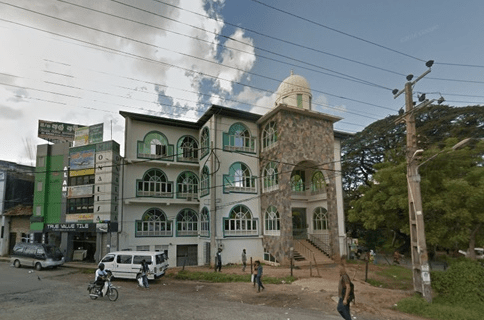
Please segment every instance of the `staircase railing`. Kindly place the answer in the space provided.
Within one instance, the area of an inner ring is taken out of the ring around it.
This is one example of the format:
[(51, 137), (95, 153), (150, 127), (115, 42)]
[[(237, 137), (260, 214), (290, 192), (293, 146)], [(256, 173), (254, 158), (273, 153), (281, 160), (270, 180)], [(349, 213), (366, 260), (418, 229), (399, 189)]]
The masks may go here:
[(332, 249), (330, 245), (330, 242), (329, 235), (317, 234), (309, 234), (308, 237), (311, 242), (329, 256), (331, 257), (332, 255)]
[(306, 241), (304, 240), (294, 240), (294, 250), (301, 254), (303, 256), (310, 261), (314, 259), (314, 254), (310, 249), (303, 245), (303, 241)]

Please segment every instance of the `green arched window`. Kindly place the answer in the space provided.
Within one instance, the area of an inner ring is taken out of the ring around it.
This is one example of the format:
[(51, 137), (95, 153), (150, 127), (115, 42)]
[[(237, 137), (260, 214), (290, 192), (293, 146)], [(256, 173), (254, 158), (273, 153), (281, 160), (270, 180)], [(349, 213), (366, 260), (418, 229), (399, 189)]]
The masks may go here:
[(229, 214), (229, 218), (224, 218), (224, 236), (254, 236), (258, 235), (257, 226), (257, 219), (254, 219), (251, 212), (249, 208), (243, 205), (238, 205), (233, 207)]
[(202, 130), (200, 137), (201, 145), (201, 158), (205, 157), (209, 153), (210, 149), (210, 138), (209, 131), (208, 127), (204, 127)]
[(267, 192), (271, 191), (276, 190), (279, 188), (278, 181), (278, 174), (277, 163), (275, 162), (270, 162), (265, 165), (265, 166), (263, 170), (263, 192)]
[(203, 236), (207, 237), (210, 236), (210, 221), (209, 210), (206, 208), (208, 207), (204, 207), (201, 212), (200, 215), (200, 235)]
[(173, 197), (173, 182), (168, 181), (166, 174), (162, 170), (158, 169), (151, 169), (146, 171), (142, 179), (137, 179), (137, 186), (136, 195), (142, 197)]
[(273, 121), (271, 121), (265, 126), (263, 131), (262, 138), (263, 149), (267, 149), (274, 146), (276, 143), (278, 139), (277, 124)]
[(313, 227), (314, 231), (321, 231), (328, 230), (328, 216), (327, 211), (324, 207), (319, 207), (314, 210), (313, 215)]
[(198, 142), (193, 137), (189, 136), (185, 136), (181, 138), (180, 138), (177, 144), (177, 160), (183, 162), (198, 162)]
[(223, 132), (223, 140), (224, 150), (232, 151), (255, 152), (255, 147), (256, 139), (251, 136), (250, 132), (246, 126), (239, 122), (232, 125), (229, 129), (229, 133)]
[(146, 211), (143, 215), (141, 220), (136, 220), (136, 231), (135, 236), (138, 237), (161, 236), (172, 236), (171, 221), (168, 221), (165, 213), (161, 209), (155, 208), (151, 208)]
[(177, 236), (198, 236), (198, 217), (197, 213), (193, 210), (188, 208), (180, 211), (177, 216), (176, 220), (177, 230)]
[(165, 135), (157, 131), (152, 131), (145, 135), (143, 141), (138, 141), (138, 158), (143, 158), (165, 160), (173, 160), (174, 147), (168, 143), (168, 140)]
[(229, 174), (224, 176), (224, 192), (234, 192), (253, 193), (257, 192), (256, 189), (256, 182), (257, 180), (255, 176), (253, 176), (248, 166), (241, 162), (235, 162), (229, 169)]
[(194, 173), (189, 171), (185, 171), (180, 174), (177, 179), (177, 198), (198, 198), (198, 176)]
[(201, 196), (205, 196), (209, 194), (210, 192), (210, 174), (209, 170), (207, 166), (204, 166), (202, 170), (202, 172), (200, 182), (200, 186)]
[(326, 191), (326, 185), (324, 176), (322, 172), (321, 171), (317, 171), (312, 175), (311, 182), (311, 192), (314, 193), (321, 193)]
[(265, 214), (265, 220), (264, 218), (265, 225), (265, 229), (264, 233), (267, 235), (280, 235), (280, 216), (275, 206), (269, 206), (266, 211)]

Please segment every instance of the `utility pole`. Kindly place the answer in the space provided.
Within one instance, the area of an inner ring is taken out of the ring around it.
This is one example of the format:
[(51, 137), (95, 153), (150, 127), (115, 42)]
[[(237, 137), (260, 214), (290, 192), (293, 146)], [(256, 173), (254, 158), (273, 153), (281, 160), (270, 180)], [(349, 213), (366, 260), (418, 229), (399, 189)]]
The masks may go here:
[[(415, 291), (421, 293), (424, 298), (430, 303), (432, 302), (432, 297), (430, 273), (426, 241), (420, 185), (420, 176), (418, 173), (418, 161), (417, 154), (422, 151), (417, 149), (417, 141), (413, 99), (412, 88), (414, 84), (430, 72), (433, 61), (431, 60), (425, 64), (429, 69), (412, 82), (413, 75), (406, 76), (408, 81), (403, 89), (399, 91), (397, 89), (393, 90), (394, 98), (397, 98), (401, 93), (405, 92), (405, 99), (406, 111), (404, 115), (407, 133), (407, 153), (406, 151), (407, 167), (408, 198), (412, 261), (413, 281)], [(415, 108), (429, 105), (432, 101), (427, 100)]]

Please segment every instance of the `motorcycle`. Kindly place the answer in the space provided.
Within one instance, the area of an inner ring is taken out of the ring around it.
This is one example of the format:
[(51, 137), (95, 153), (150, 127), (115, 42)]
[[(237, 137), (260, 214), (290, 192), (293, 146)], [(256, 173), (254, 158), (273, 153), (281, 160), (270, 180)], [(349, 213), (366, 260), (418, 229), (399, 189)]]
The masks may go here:
[[(107, 274), (105, 282), (105, 286), (107, 286), (107, 288), (105, 296), (107, 296), (108, 297), (110, 301), (116, 301), (118, 298), (118, 292), (115, 286), (112, 285), (111, 281), (112, 275), (111, 271), (107, 270), (106, 269)], [(90, 298), (95, 301), (98, 297), (102, 297), (102, 295), (101, 295), (103, 287), (99, 286), (95, 282), (91, 282), (88, 286), (87, 290), (88, 290)]]

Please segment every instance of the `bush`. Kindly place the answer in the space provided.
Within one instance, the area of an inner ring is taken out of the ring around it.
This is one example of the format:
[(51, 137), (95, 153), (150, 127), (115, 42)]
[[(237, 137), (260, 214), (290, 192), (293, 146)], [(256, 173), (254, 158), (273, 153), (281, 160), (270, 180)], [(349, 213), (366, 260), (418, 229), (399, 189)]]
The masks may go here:
[(479, 262), (468, 259), (460, 260), (460, 259), (451, 263), (450, 267), (445, 271), (434, 271), (431, 273), (432, 285), (434, 292), (438, 294), (437, 300), (449, 304), (464, 305), (471, 306), (477, 304), (484, 304), (484, 269)]

